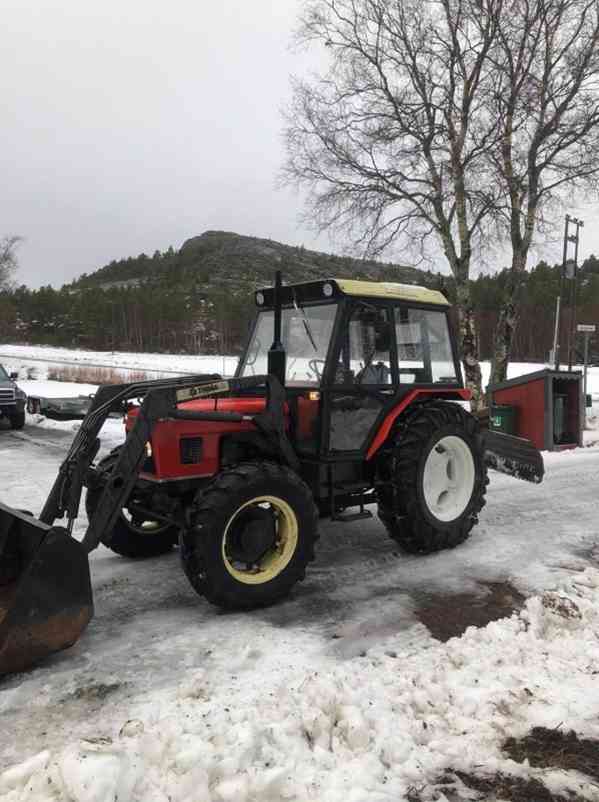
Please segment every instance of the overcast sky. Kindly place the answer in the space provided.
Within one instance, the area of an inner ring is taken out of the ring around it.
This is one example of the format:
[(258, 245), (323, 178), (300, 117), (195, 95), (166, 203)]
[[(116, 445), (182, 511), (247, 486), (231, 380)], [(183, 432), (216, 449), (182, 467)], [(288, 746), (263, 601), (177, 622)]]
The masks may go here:
[[(306, 72), (309, 55), (293, 53), (288, 46), (301, 0), (49, 0), (1, 0), (2, 45), (0, 52), (0, 235), (21, 234), (19, 282), (35, 286), (61, 283), (119, 258), (180, 246), (185, 239), (209, 229), (227, 230), (330, 250), (330, 241), (316, 237), (298, 222), (302, 204), (294, 193), (275, 190), (275, 176), (283, 158), (280, 110), (290, 97), (289, 74)], [(599, 251), (599, 231), (588, 209), (580, 254)], [(559, 258), (559, 245), (543, 255)]]
[(289, 74), (304, 71), (307, 57), (292, 53), (288, 47), (298, 8), (297, 0), (224, 0), (220, 2), (172, 0), (35, 0), (3, 0), (1, 7), (3, 42), (0, 54), (0, 162), (2, 181), (0, 196), (0, 235), (21, 234), (19, 281), (31, 285), (56, 284), (99, 267), (113, 259), (180, 245), (185, 239), (209, 229), (229, 230), (309, 246), (316, 244), (315, 236), (297, 226), (301, 203), (294, 193), (276, 191), (273, 183), (282, 158), (280, 109), (289, 97)]

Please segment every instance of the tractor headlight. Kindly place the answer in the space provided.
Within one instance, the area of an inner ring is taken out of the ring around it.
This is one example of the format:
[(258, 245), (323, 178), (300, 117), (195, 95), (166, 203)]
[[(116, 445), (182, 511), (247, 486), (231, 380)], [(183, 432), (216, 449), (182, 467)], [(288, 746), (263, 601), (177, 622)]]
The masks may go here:
[(261, 306), (264, 305), (265, 300), (264, 295), (262, 292), (257, 292), (256, 295), (256, 301), (257, 305)]
[(152, 448), (151, 442), (149, 440), (145, 445), (145, 453), (147, 458), (151, 458), (153, 453)]
[(327, 282), (323, 285), (322, 289), (324, 297), (331, 297), (333, 294), (333, 285), (328, 282)]

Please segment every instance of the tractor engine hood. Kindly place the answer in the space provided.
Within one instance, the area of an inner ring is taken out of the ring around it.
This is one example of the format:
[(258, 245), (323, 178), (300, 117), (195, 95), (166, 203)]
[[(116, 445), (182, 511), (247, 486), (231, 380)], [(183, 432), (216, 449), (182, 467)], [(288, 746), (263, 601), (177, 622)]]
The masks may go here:
[[(251, 416), (263, 412), (266, 408), (266, 399), (262, 397), (254, 398), (243, 397), (239, 398), (208, 399), (199, 399), (178, 403), (177, 408), (182, 411), (192, 412), (203, 412), (207, 413), (214, 412), (232, 413)], [(126, 418), (126, 430), (130, 430), (134, 424), (139, 411), (139, 406), (132, 406), (128, 411)], [(284, 403), (284, 414), (288, 425), (289, 419), (289, 408), (287, 403)], [(211, 431), (214, 425), (212, 422)]]
[[(221, 399), (198, 399), (177, 404), (177, 411), (181, 413), (215, 415), (214, 419), (170, 418), (156, 421), (146, 450), (147, 458), (140, 473), (140, 479), (163, 482), (192, 478), (209, 477), (215, 475), (219, 470), (223, 444), (244, 436), (261, 433), (253, 419), (266, 411), (266, 398), (233, 397)], [(128, 432), (132, 429), (139, 414), (139, 407), (133, 407), (128, 411), (125, 423)], [(289, 407), (284, 404), (284, 428), (289, 429)], [(223, 419), (217, 419), (219, 414), (223, 415)]]

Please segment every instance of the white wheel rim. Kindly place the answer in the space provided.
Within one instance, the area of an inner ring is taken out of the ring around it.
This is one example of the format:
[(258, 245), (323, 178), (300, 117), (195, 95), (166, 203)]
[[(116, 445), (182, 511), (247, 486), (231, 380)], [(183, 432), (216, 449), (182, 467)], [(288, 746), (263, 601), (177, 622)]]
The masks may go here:
[(431, 515), (443, 522), (450, 522), (460, 517), (466, 509), (471, 499), (475, 482), (475, 467), (472, 452), (466, 441), (458, 436), (450, 435), (440, 439), (429, 452), (424, 466), (423, 477), (423, 492), (425, 502)]

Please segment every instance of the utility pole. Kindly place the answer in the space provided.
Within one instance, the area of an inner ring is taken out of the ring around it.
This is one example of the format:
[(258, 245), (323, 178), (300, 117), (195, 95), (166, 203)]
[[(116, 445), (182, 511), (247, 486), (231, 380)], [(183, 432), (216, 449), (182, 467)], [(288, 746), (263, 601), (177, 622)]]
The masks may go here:
[[(556, 314), (554, 338), (554, 348), (553, 352), (555, 371), (560, 369), (560, 335), (561, 319), (563, 308), (563, 299), (566, 278), (572, 282), (569, 287), (570, 293), (570, 315), (568, 331), (568, 358), (569, 370), (572, 370), (572, 352), (574, 339), (575, 319), (576, 293), (577, 264), (580, 230), (584, 225), (583, 221), (566, 214), (563, 247), (563, 256), (559, 295), (556, 306)], [(575, 247), (574, 260), (568, 260), (568, 249), (569, 243), (574, 243)], [(570, 224), (576, 229), (575, 233), (570, 234)]]
[(573, 362), (573, 353), (575, 349), (576, 316), (577, 306), (577, 286), (579, 235), (580, 228), (584, 227), (584, 222), (576, 219), (571, 220), (576, 227), (576, 234), (570, 237), (570, 241), (575, 242), (575, 247), (573, 269), (573, 274), (569, 277), (571, 280), (570, 290), (571, 290), (570, 315), (570, 328), (568, 342), (568, 370), (571, 371)]

